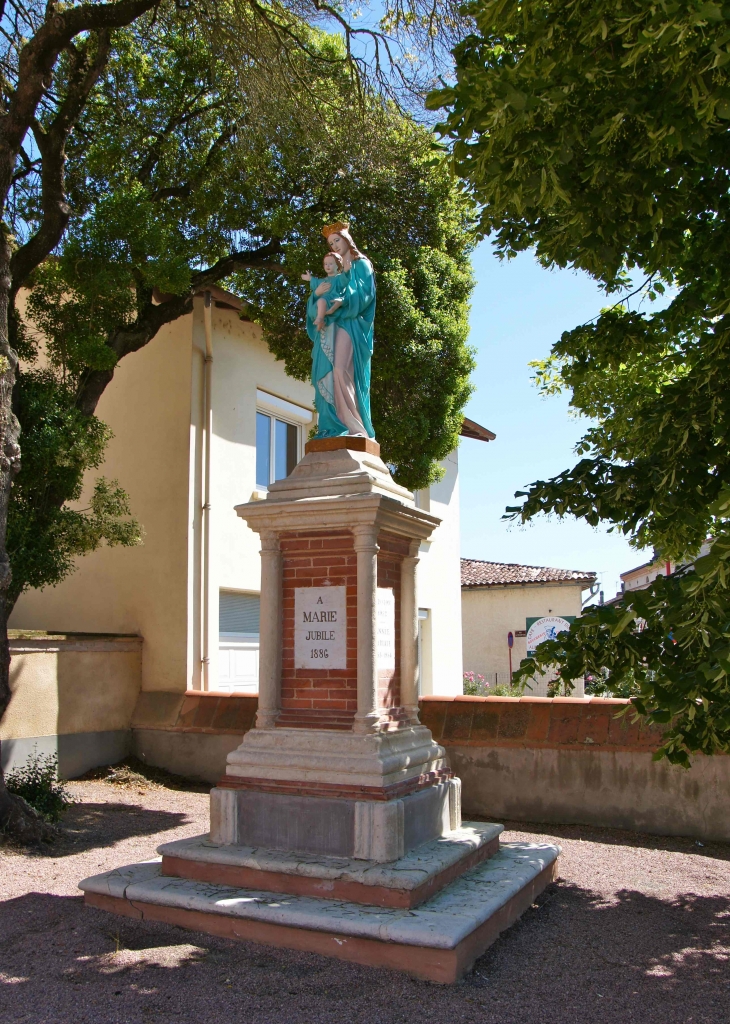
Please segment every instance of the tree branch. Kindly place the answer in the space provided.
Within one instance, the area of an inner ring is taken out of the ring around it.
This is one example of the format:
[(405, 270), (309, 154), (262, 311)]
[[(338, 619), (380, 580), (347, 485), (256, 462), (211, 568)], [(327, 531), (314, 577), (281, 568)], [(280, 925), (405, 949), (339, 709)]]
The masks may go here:
[(186, 123), (191, 115), (200, 113), (216, 105), (208, 105), (201, 110), (196, 108), (195, 104), (206, 94), (207, 86), (200, 89), (176, 115), (170, 118), (163, 128), (155, 135), (154, 140), (139, 168), (137, 175), (138, 179), (143, 182), (149, 180), (160, 158), (160, 150), (165, 139), (172, 131)]
[[(281, 264), (274, 262), (273, 257), (284, 253), (279, 239), (273, 239), (269, 242), (253, 250), (235, 252), (223, 258), (211, 267), (192, 275), (189, 289), (186, 294), (173, 296), (160, 304), (154, 304), (151, 300), (140, 310), (134, 323), (116, 328), (107, 339), (107, 344), (114, 352), (118, 361), (127, 355), (139, 350), (151, 341), (163, 326), (191, 312), (195, 295), (209, 286), (239, 270), (253, 268), (283, 271)], [(90, 370), (81, 378), (76, 400), (76, 406), (84, 415), (92, 415), (105, 389), (113, 378), (114, 369), (104, 370)]]
[(0, 196), (4, 200), (11, 181), (16, 156), (30, 127), (44, 93), (50, 83), (54, 67), (59, 55), (78, 34), (85, 32), (92, 32), (124, 26), (159, 4), (160, 0), (119, 0), (115, 3), (83, 4), (63, 10), (53, 0), (49, 0), (43, 25), (23, 47), (19, 55), (17, 82), (6, 112), (0, 115)]
[(216, 157), (235, 134), (240, 126), (238, 123), (234, 123), (214, 140), (210, 147), (205, 160), (191, 181), (180, 185), (156, 189), (150, 196), (150, 201), (159, 201), (166, 198), (186, 198), (192, 195), (194, 188), (200, 181), (205, 171), (209, 169)]
[(12, 255), (10, 266), (13, 298), (33, 270), (49, 255), (59, 242), (68, 223), (71, 211), (66, 200), (65, 183), (66, 144), (69, 134), (82, 110), (91, 91), (107, 62), (110, 49), (110, 31), (105, 28), (91, 37), (82, 48), (73, 50), (73, 65), (66, 94), (54, 119), (46, 132), (36, 120), (33, 125), (35, 139), (42, 156), (41, 187), (42, 191), (41, 204), (43, 215), (39, 228), (29, 240)]
[(41, 161), (37, 160), (31, 161), (29, 156), (21, 145), (19, 155), (23, 167), (14, 173), (12, 181), (13, 185), (29, 175), (40, 165)]
[(192, 291), (197, 291), (217, 282), (240, 270), (252, 268), (273, 270), (283, 272), (282, 265), (273, 261), (272, 257), (282, 255), (284, 251), (278, 238), (254, 250), (236, 252), (224, 257), (211, 267), (192, 275), (191, 285)]

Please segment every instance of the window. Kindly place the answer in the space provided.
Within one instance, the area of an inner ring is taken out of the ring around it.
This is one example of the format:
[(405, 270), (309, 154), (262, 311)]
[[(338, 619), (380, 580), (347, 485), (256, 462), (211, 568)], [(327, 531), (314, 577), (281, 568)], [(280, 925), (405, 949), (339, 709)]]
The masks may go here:
[(298, 426), (262, 412), (256, 412), (256, 486), (267, 488), (272, 483), (289, 475), (299, 460), (299, 430)]
[(259, 595), (221, 590), (219, 596), (219, 661), (217, 690), (225, 692), (254, 693), (258, 690), (260, 600)]
[(243, 594), (238, 592), (221, 590), (219, 597), (219, 633), (224, 634), (232, 634), (258, 637), (260, 629), (260, 595)]
[(313, 421), (314, 410), (297, 404), (257, 388), (256, 397), (257, 406), (256, 425), (256, 488), (267, 488), (272, 483), (286, 477), (292, 472), (303, 453), (302, 437)]

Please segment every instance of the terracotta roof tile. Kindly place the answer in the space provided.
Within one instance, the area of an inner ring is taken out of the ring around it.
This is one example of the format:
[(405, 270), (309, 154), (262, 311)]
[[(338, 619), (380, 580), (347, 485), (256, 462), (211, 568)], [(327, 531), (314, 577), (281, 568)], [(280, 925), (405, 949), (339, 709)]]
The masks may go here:
[(502, 563), (469, 559), (461, 559), (461, 579), (462, 587), (482, 587), (512, 584), (527, 584), (565, 582), (583, 583), (587, 585), (594, 582), (596, 578), (596, 573), (546, 567), (522, 565), (513, 563)]

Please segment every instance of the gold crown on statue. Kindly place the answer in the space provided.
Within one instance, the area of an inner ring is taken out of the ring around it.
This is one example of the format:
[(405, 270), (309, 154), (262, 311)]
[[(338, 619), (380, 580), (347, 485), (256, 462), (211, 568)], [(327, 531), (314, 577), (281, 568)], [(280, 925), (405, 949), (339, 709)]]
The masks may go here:
[(334, 233), (340, 233), (344, 230), (349, 230), (349, 222), (336, 222), (332, 224), (322, 227), (322, 233), (325, 238), (327, 238)]

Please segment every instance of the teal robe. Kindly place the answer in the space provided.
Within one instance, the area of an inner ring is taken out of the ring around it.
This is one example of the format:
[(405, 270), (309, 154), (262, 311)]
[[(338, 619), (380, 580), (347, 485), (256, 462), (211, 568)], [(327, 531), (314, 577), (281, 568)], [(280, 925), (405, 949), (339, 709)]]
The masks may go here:
[(370, 409), (370, 389), (376, 297), (374, 274), (370, 261), (363, 257), (354, 261), (350, 270), (331, 279), (333, 286), (327, 294), (328, 306), (336, 298), (342, 298), (343, 305), (333, 314), (326, 317), (325, 328), (320, 332), (314, 325), (317, 298), (313, 291), (322, 280), (312, 280), (307, 310), (307, 332), (313, 343), (312, 356), (312, 381), (315, 391), (315, 404), (318, 415), (318, 438), (348, 435), (349, 431), (337, 416), (334, 401), (332, 372), (334, 360), (334, 346), (337, 327), (343, 328), (350, 336), (353, 346), (353, 366), (356, 398), (360, 415), (369, 437), (374, 437)]

